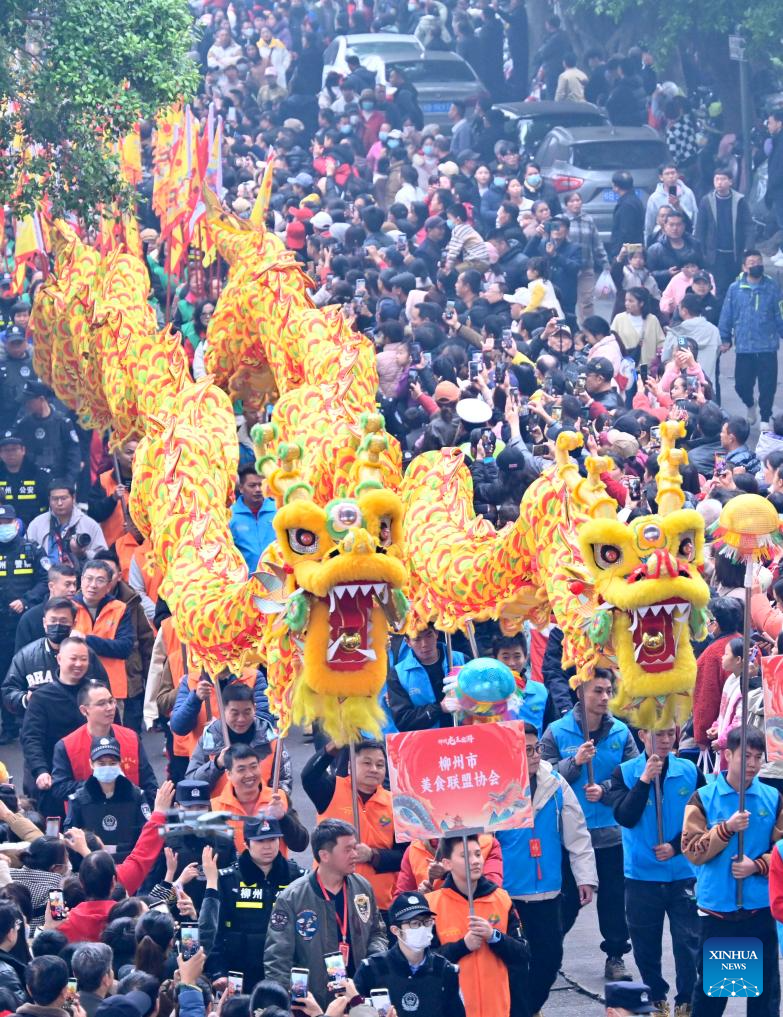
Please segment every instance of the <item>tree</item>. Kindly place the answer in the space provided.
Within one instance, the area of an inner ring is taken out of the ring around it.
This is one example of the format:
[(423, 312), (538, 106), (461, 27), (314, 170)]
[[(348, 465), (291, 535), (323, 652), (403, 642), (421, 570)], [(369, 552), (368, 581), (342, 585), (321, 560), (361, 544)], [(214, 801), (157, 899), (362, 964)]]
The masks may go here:
[(191, 96), (198, 82), (198, 70), (189, 53), (193, 45), (193, 20), (185, 0), (3, 0), (3, 33), (0, 37), (0, 204), (10, 204), (16, 215), (28, 214), (45, 195), (55, 215), (70, 211), (86, 219), (92, 218), (98, 205), (116, 201), (126, 207), (131, 196), (120, 175), (115, 144), (132, 130), (139, 119), (153, 116), (161, 107)]

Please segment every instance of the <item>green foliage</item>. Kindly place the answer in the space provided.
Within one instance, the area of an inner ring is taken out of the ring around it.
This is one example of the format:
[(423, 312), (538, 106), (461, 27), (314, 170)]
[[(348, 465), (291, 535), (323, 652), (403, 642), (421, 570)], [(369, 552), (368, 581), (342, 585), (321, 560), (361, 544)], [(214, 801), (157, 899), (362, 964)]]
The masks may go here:
[[(123, 204), (130, 199), (109, 146), (127, 134), (139, 118), (152, 117), (159, 108), (192, 95), (198, 81), (198, 69), (188, 55), (194, 43), (192, 18), (185, 0), (0, 0), (4, 32), (0, 40), (0, 107), (18, 103), (18, 113), (0, 117), (0, 203), (11, 203), (15, 212), (25, 215), (46, 192), (56, 215), (68, 210), (89, 218), (98, 204), (120, 199)], [(14, 145), (21, 135), (26, 145)]]

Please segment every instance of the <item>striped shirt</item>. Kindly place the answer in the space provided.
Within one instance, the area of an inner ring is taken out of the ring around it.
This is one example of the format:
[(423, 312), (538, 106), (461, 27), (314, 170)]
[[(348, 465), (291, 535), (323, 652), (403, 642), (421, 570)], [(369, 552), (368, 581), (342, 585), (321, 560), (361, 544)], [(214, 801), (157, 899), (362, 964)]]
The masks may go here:
[(460, 261), (475, 261), (490, 262), (490, 254), (488, 246), (475, 229), (467, 223), (457, 225), (453, 228), (446, 252), (448, 262), (453, 263)]

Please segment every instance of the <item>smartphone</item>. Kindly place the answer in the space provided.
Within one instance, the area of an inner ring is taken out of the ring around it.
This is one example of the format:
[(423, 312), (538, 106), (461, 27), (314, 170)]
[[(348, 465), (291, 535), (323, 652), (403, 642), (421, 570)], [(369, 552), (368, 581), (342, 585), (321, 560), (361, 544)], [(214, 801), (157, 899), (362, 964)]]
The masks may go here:
[(640, 365), (639, 371), (642, 381), (646, 382), (648, 378), (648, 365)]
[(400, 252), (404, 252), (407, 247), (407, 242), (405, 237), (399, 237), (396, 241), (396, 249)]
[(676, 196), (677, 194), (677, 188), (676, 184), (675, 184), (668, 186), (668, 194), (671, 196)]
[(585, 423), (589, 422), (590, 416), (590, 406), (581, 406), (579, 411), (580, 417)]
[(482, 430), (482, 439), (484, 447), (488, 452), (493, 452), (496, 446), (497, 441), (496, 436), (492, 430), (487, 428)]
[(498, 385), (502, 384), (505, 380), (506, 370), (505, 364), (497, 363), (495, 367), (495, 380)]
[(66, 998), (67, 1001), (74, 1002), (77, 994), (77, 979), (73, 977), (69, 978), (67, 983)]
[(355, 295), (357, 298), (361, 296), (362, 298), (366, 293), (366, 283), (364, 278), (357, 278), (355, 285)]
[(61, 920), (66, 918), (63, 892), (60, 890), (51, 890), (48, 895), (51, 917), (55, 920)]
[(333, 283), (334, 279), (334, 274), (332, 273), (328, 273), (326, 278), (327, 286), (331, 287)]
[(655, 425), (650, 428), (650, 436), (653, 441), (659, 444), (661, 440), (660, 425)]
[(698, 378), (694, 375), (689, 375), (686, 379), (686, 384), (687, 390), (690, 395), (694, 395), (697, 391), (699, 382), (698, 383)]
[(623, 481), (629, 493), (630, 498), (635, 501), (639, 501), (641, 498), (641, 480), (637, 477), (631, 476), (623, 477)]
[(308, 986), (309, 970), (302, 968), (291, 968), (291, 983), (290, 994), (292, 1002), (306, 998), (308, 991)]
[(57, 837), (60, 835), (61, 823), (60, 817), (46, 817), (45, 835), (48, 837)]
[(576, 381), (575, 386), (575, 394), (583, 394), (586, 390), (586, 374), (579, 374)]
[(379, 1017), (387, 1017), (391, 1009), (391, 1004), (390, 995), (387, 989), (373, 989), (370, 993), (370, 1003), (373, 1008), (379, 1015)]
[(456, 307), (456, 302), (453, 300), (447, 300), (446, 305), (446, 309), (447, 313), (454, 312)]
[(236, 971), (229, 971), (227, 978), (227, 992), (229, 997), (235, 995), (241, 995), (243, 988), (243, 982), (244, 976), (242, 972)]
[(509, 371), (508, 375), (509, 381), (509, 386), (511, 391), (518, 394), (519, 390), (519, 384), (518, 379), (514, 371)]
[(541, 444), (536, 444), (532, 446), (532, 453), (534, 456), (545, 457), (550, 454), (550, 447), (546, 442)]
[(421, 360), (422, 354), (422, 349), (420, 343), (416, 342), (412, 342), (410, 346), (410, 351), (411, 359), (413, 364), (419, 364)]
[(724, 473), (728, 468), (726, 457), (719, 453), (715, 453), (714, 458), (714, 475), (718, 475)]
[(424, 351), (422, 354), (421, 360), (424, 366), (428, 368), (431, 367), (432, 361), (432, 354), (428, 351)]
[(200, 944), (200, 938), (198, 926), (181, 924), (179, 934), (180, 954), (184, 960), (192, 958), (198, 951)]
[(347, 976), (345, 962), (343, 956), (339, 953), (326, 954), (324, 958), (327, 972), (327, 981), (330, 988), (336, 983), (344, 982)]
[(419, 380), (419, 374), (417, 370), (413, 368), (409, 369), (409, 384), (418, 384)]
[(480, 362), (478, 361), (471, 360), (469, 364), (469, 377), (471, 381), (475, 380), (479, 377), (480, 369)]
[(689, 351), (690, 348), (686, 337), (682, 336), (677, 336), (677, 346), (679, 350)]
[(625, 245), (627, 254), (630, 258), (634, 254), (639, 252), (643, 249), (643, 245), (639, 243), (630, 243)]
[(562, 418), (562, 408), (559, 406), (553, 406), (551, 410), (550, 414), (553, 420), (559, 422)]

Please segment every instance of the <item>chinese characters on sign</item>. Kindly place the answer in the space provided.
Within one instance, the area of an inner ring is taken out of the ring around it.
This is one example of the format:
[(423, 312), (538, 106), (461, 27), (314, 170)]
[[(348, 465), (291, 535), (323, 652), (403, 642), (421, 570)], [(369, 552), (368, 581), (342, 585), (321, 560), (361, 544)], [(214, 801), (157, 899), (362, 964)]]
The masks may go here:
[(764, 700), (764, 710), (767, 760), (771, 762), (783, 761), (783, 655), (762, 658), (762, 673)]
[(523, 723), (515, 722), (483, 724), (460, 729), (419, 731), (390, 735), (387, 739), (390, 779), (393, 798), (395, 831), (398, 840), (427, 839), (476, 828), (488, 832), (532, 826), (532, 820)]

